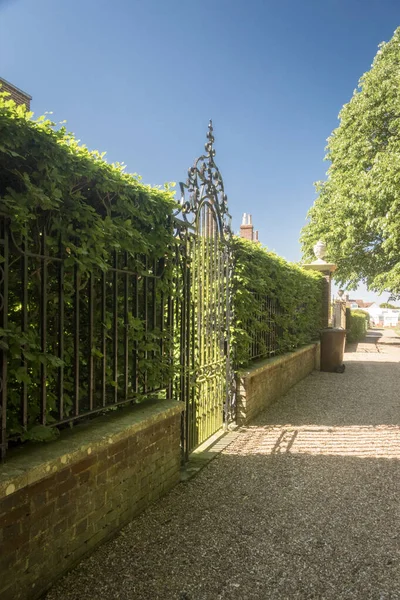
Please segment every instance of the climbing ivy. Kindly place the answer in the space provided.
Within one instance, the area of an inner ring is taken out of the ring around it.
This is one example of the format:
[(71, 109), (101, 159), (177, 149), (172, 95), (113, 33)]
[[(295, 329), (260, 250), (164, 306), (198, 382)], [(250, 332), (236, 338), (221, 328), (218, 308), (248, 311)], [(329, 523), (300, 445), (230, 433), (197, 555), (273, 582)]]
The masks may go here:
[[(236, 350), (236, 361), (238, 366), (244, 366), (250, 362), (252, 341), (257, 340), (257, 354), (268, 356), (271, 349), (271, 336), (267, 344), (268, 333), (276, 332), (273, 342), (274, 354), (280, 354), (294, 349), (317, 338), (321, 326), (322, 294), (322, 276), (318, 273), (306, 271), (297, 265), (284, 260), (261, 245), (239, 238), (234, 238), (234, 256), (235, 260), (234, 281), (234, 294), (235, 322), (233, 333)], [(274, 308), (269, 309), (267, 300), (272, 301), (268, 304)]]
[[(7, 351), (8, 371), (7, 428), (11, 438), (40, 437), (41, 408), (40, 379), (46, 377), (46, 421), (49, 425), (58, 418), (58, 381), (60, 366), (64, 367), (63, 397), (65, 418), (74, 414), (73, 402), (76, 365), (74, 361), (74, 320), (76, 313), (76, 286), (80, 294), (80, 367), (79, 391), (81, 399), (88, 396), (87, 381), (90, 356), (95, 358), (94, 378), (98, 385), (102, 355), (101, 327), (105, 325), (109, 351), (106, 364), (107, 394), (112, 397), (115, 389), (123, 386), (123, 362), (125, 344), (129, 344), (131, 361), (133, 343), (138, 358), (139, 384), (145, 377), (148, 390), (164, 386), (171, 368), (167, 350), (168, 334), (161, 326), (163, 306), (171, 290), (171, 252), (173, 237), (170, 218), (175, 204), (171, 190), (143, 185), (138, 176), (125, 173), (123, 164), (108, 164), (102, 154), (83, 145), (61, 124), (57, 125), (45, 116), (37, 119), (23, 106), (18, 106), (4, 93), (0, 93), (0, 218), (11, 233), (8, 278), (8, 325), (0, 333), (0, 342)], [(125, 275), (113, 276), (112, 267), (136, 272), (142, 300), (137, 317), (133, 318), (130, 299), (128, 324), (124, 315)], [(62, 360), (58, 354), (59, 327), (59, 269), (61, 259), (64, 271), (64, 350)], [(90, 280), (94, 288), (93, 315), (93, 340), (89, 338), (87, 299)], [(24, 383), (27, 387), (28, 407), (28, 430), (21, 426), (21, 390)], [(41, 287), (46, 275), (46, 346), (43, 351)], [(107, 302), (103, 316), (100, 295), (103, 273), (106, 278)], [(155, 316), (146, 315), (143, 297), (153, 298)], [(22, 249), (31, 253), (25, 265), (27, 277), (26, 286), (21, 278), (23, 254)], [(27, 326), (23, 326), (22, 295), (25, 289), (27, 300)], [(114, 354), (118, 360), (118, 371), (115, 379)], [(46, 267), (37, 255), (47, 255)], [(113, 349), (116, 329), (118, 333), (117, 347)], [(145, 291), (143, 281), (148, 275), (149, 283)], [(129, 394), (135, 383), (129, 378)], [(152, 327), (145, 327), (152, 320)]]
[[(171, 216), (176, 206), (171, 188), (161, 189), (143, 185), (138, 176), (125, 173), (123, 164), (107, 164), (103, 154), (86, 149), (62, 124), (57, 125), (46, 117), (36, 118), (22, 106), (18, 106), (4, 93), (0, 93), (0, 224), (10, 232), (10, 252), (8, 264), (8, 324), (0, 332), (0, 346), (7, 351), (8, 374), (7, 407), (7, 428), (10, 439), (44, 439), (50, 435), (43, 426), (42, 392), (46, 381), (46, 423), (50, 425), (60, 420), (59, 400), (60, 372), (63, 371), (63, 418), (74, 416), (76, 391), (82, 400), (81, 410), (89, 412), (89, 365), (94, 363), (94, 405), (98, 407), (102, 400), (99, 388), (105, 367), (107, 404), (112, 397), (117, 403), (125, 393), (139, 401), (146, 396), (146, 390), (162, 390), (180, 366), (169, 358), (180, 351), (170, 337), (170, 329), (162, 327), (168, 298), (179, 295), (179, 286), (173, 276), (173, 257), (178, 250), (171, 226)], [(315, 339), (321, 320), (321, 277), (284, 261), (258, 244), (235, 239), (233, 250), (235, 260), (233, 345), (238, 367), (249, 362), (251, 342), (257, 339), (259, 353), (267, 355), (270, 350), (264, 334), (275, 329), (274, 351), (278, 354)], [(60, 358), (60, 263), (63, 270), (63, 352)], [(23, 389), (27, 398), (27, 429), (21, 419)], [(43, 342), (43, 288), (46, 292), (45, 310), (46, 338)], [(266, 316), (266, 299), (274, 301), (276, 310)], [(129, 380), (124, 377), (127, 346), (129, 350)], [(91, 316), (87, 299), (91, 289), (93, 299)], [(78, 321), (79, 325), (79, 362), (76, 355)], [(109, 350), (103, 354), (104, 331)], [(135, 290), (139, 290), (139, 301), (134, 309)], [(153, 307), (149, 312), (146, 304), (150, 299)], [(129, 278), (123, 271), (135, 273)], [(128, 288), (128, 308), (125, 302)]]

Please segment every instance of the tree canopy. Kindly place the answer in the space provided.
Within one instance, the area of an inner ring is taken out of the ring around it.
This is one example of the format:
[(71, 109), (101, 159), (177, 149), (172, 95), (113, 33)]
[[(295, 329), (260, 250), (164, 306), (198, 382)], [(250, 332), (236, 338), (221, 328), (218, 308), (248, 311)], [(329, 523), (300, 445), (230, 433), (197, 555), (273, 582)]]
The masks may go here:
[(328, 139), (326, 159), (331, 162), (327, 175), (327, 180), (316, 184), (318, 197), (308, 214), (309, 220), (302, 232), (301, 238), (305, 260), (312, 256), (312, 247), (319, 238), (326, 242), (329, 259), (338, 265), (335, 280), (353, 290), (361, 280), (366, 283), (369, 289), (381, 292), (388, 291), (395, 297), (400, 297), (400, 31), (399, 27), (389, 42), (381, 44), (370, 70), (361, 77), (359, 84), (348, 104), (344, 105), (339, 115), (340, 123)]

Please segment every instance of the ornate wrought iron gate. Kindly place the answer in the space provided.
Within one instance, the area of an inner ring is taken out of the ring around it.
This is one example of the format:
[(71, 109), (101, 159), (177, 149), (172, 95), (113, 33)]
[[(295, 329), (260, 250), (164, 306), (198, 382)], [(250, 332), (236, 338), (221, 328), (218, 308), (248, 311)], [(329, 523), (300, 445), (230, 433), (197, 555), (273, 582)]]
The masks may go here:
[[(185, 224), (182, 228), (186, 227), (187, 262), (182, 266), (183, 292), (180, 304), (180, 353), (182, 373), (181, 380), (181, 398), (187, 403), (183, 430), (183, 445), (186, 455), (231, 420), (233, 411), (232, 376), (230, 349), (231, 299), (231, 242), (232, 234), (226, 196), (221, 175), (214, 161), (215, 154), (212, 122), (210, 121), (205, 148), (206, 153), (198, 158), (188, 172), (188, 178), (185, 184), (181, 183), (181, 214)], [(184, 197), (188, 190), (188, 200)]]

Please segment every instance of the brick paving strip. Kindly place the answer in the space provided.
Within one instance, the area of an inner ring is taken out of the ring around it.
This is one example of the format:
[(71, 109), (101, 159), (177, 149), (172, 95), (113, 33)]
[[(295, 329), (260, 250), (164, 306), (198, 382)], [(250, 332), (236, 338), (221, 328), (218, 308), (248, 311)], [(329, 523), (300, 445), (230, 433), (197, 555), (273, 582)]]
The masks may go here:
[(194, 478), (181, 484), (58, 582), (46, 596), (47, 600), (170, 600), (332, 599), (393, 600), (400, 597), (400, 349), (394, 334), (381, 331), (382, 337), (350, 348), (345, 356), (346, 370), (343, 374), (313, 372), (249, 426), (241, 428), (227, 447)]

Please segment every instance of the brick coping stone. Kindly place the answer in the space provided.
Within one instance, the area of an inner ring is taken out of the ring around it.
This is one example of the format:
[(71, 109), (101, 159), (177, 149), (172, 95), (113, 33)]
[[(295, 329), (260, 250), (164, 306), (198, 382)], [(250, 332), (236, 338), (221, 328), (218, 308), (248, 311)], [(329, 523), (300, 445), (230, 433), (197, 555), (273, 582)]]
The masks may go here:
[(0, 465), (0, 500), (26, 486), (37, 482), (60, 471), (70, 464), (75, 463), (94, 453), (105, 449), (110, 445), (125, 439), (156, 423), (183, 411), (182, 403), (174, 400), (156, 400), (147, 402), (136, 406), (123, 409), (112, 415), (108, 414), (107, 417), (98, 417), (89, 422), (77, 424), (72, 430), (63, 430), (58, 440), (48, 443), (30, 444), (30, 448), (22, 447), (10, 451), (4, 463)]
[(251, 366), (240, 370), (236, 375), (240, 378), (246, 378), (255, 376), (267, 367), (271, 369), (281, 367), (290, 360), (297, 357), (313, 348), (321, 346), (319, 340), (312, 343), (298, 348), (297, 348), (290, 352), (277, 356), (259, 360)]

